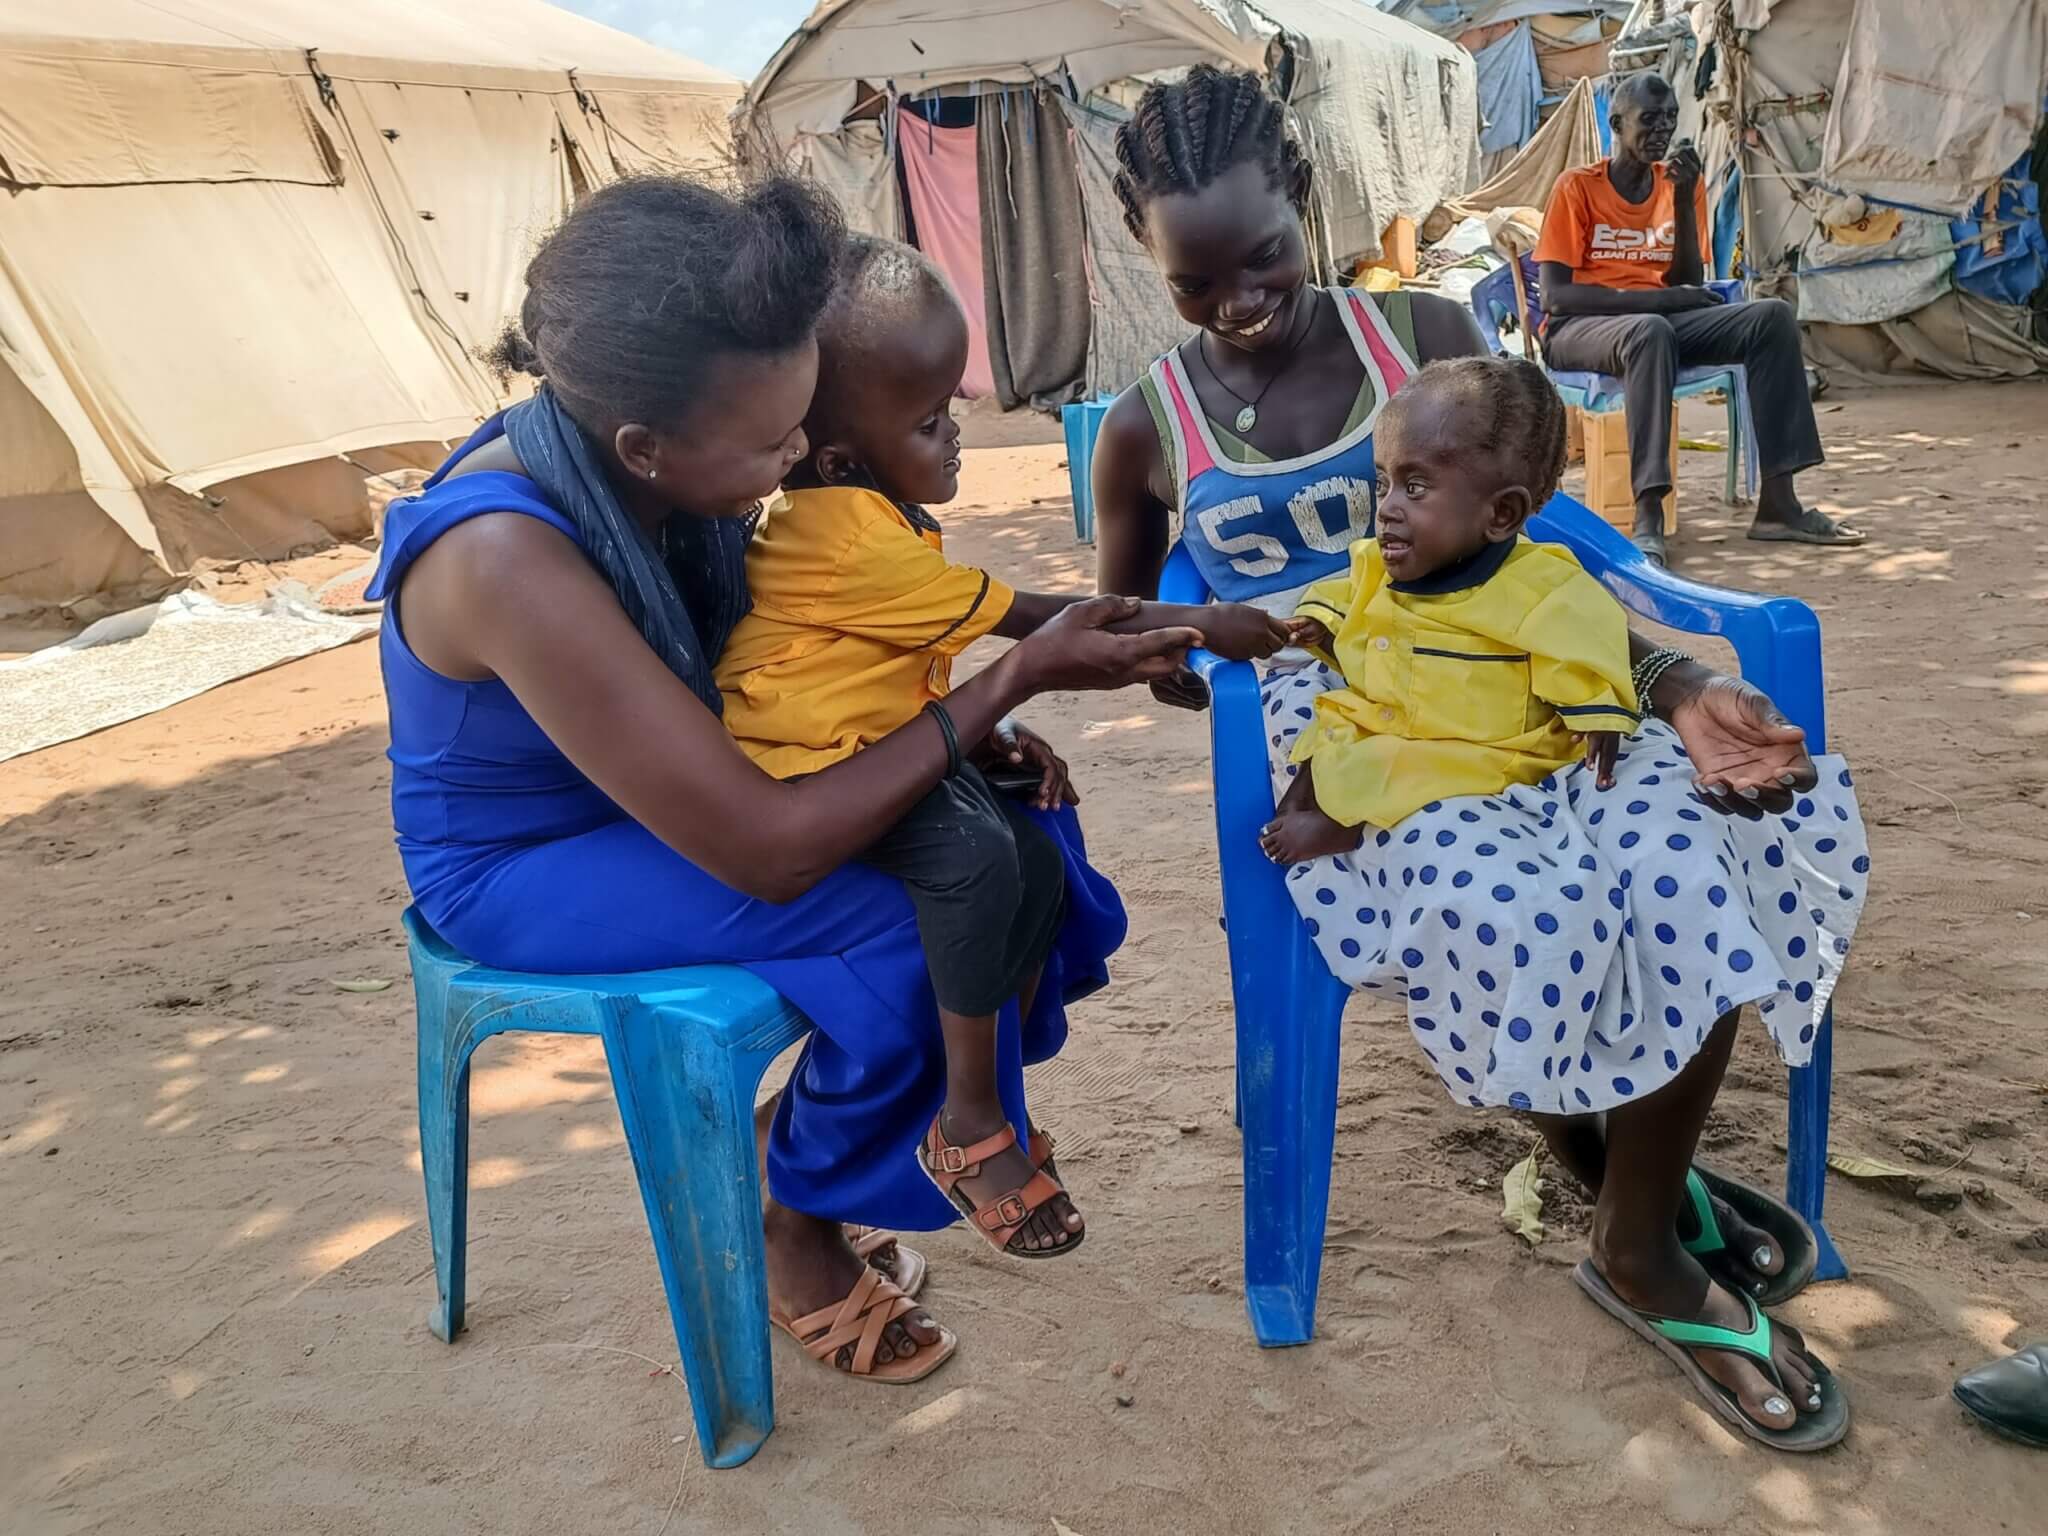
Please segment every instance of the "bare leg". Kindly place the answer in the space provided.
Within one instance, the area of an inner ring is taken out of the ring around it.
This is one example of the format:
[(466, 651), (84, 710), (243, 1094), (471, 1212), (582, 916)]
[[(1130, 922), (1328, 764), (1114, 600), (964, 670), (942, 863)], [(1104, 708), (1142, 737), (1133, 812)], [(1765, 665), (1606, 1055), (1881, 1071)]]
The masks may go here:
[[(1710, 1195), (1716, 1219), (1730, 1247), (1724, 1255), (1715, 1255), (1718, 1266), (1730, 1272), (1722, 1277), (1757, 1293), (1764, 1290), (1767, 1278), (1783, 1272), (1784, 1254), (1772, 1235), (1748, 1222), (1724, 1201)], [(1600, 1117), (1595, 1115), (1533, 1116), (1555, 1161), (1597, 1198), (1603, 1186), (1607, 1163), (1607, 1149)], [(1681, 1242), (1698, 1236), (1698, 1226), (1690, 1201), (1680, 1201), (1676, 1229)]]
[[(1605, 1174), (1595, 1211), (1592, 1239), (1593, 1258), (1618, 1296), (1631, 1307), (1668, 1317), (1700, 1321), (1741, 1330), (1749, 1317), (1743, 1301), (1721, 1286), (1680, 1246), (1676, 1224), (1685, 1178), (1704, 1122), (1724, 1075), (1735, 1032), (1735, 1014), (1720, 1019), (1702, 1049), (1673, 1082), (1641, 1102), (1622, 1106), (1608, 1113)], [(1787, 1384), (1784, 1393), (1748, 1361), (1721, 1351), (1700, 1350), (1701, 1368), (1734, 1392), (1745, 1414), (1761, 1425), (1785, 1429), (1821, 1405), (1817, 1381), (1796, 1331), (1780, 1325), (1773, 1333), (1773, 1357)]]
[(1276, 808), (1275, 818), (1263, 831), (1260, 845), (1270, 859), (1279, 864), (1302, 863), (1319, 857), (1353, 851), (1363, 843), (1363, 827), (1346, 827), (1323, 812), (1316, 802), (1312, 778), (1313, 763), (1304, 762)]
[[(998, 1132), (1007, 1124), (1007, 1116), (996, 1090), (995, 1015), (966, 1016), (941, 1008), (939, 1013), (946, 1054), (947, 1098), (939, 1120), (949, 1143), (964, 1148)], [(1084, 1221), (1063, 1193), (1033, 1212), (1011, 1246), (1035, 1252), (1049, 1252), (1069, 1246), (1084, 1231)], [(986, 1161), (980, 1174), (960, 1181), (959, 1191), (978, 1203), (993, 1201), (1026, 1184), (1035, 1171), (1023, 1146), (1017, 1145)]]

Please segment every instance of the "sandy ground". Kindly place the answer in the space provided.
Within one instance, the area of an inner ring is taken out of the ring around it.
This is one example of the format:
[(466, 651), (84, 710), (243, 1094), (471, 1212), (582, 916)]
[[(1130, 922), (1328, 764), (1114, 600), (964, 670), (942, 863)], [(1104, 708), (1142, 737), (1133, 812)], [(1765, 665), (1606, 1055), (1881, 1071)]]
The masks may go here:
[[(2038, 488), (2048, 389), (1936, 386), (1840, 397), (1822, 418), (1834, 459), (1809, 490), (1874, 531), (1868, 551), (1840, 556), (1744, 545), (1714, 498), (1716, 456), (1685, 454), (1683, 567), (1702, 578), (1805, 596), (1827, 624), (1836, 744), (1855, 759), (1880, 864), (1859, 949), (1840, 996), (1835, 1146), (1916, 1169), (1918, 1195), (1834, 1181), (1830, 1220), (1857, 1273), (1789, 1308), (1850, 1382), (1859, 1418), (1849, 1444), (1821, 1459), (1776, 1458), (1719, 1429), (1665, 1364), (1581, 1298), (1567, 1277), (1584, 1229), (1576, 1202), (1553, 1199), (1553, 1236), (1532, 1252), (1500, 1227), (1499, 1177), (1532, 1141), (1515, 1119), (1452, 1108), (1386, 1009), (1359, 1007), (1349, 1030), (1319, 1336), (1311, 1348), (1260, 1353), (1241, 1310), (1238, 1146), (1229, 1122), (1232, 1040), (1202, 723), (1134, 695), (1044, 701), (1034, 716), (1076, 759), (1093, 844), (1133, 911), (1113, 990), (1077, 1011), (1074, 1043), (1037, 1088), (1093, 1234), (1074, 1262), (1005, 1268), (959, 1232), (931, 1237), (933, 1307), (963, 1336), (960, 1357), (925, 1386), (894, 1392), (833, 1377), (778, 1343), (779, 1430), (747, 1469), (714, 1475), (700, 1466), (680, 1379), (650, 1371), (675, 1348), (601, 1054), (592, 1043), (519, 1038), (487, 1047), (475, 1076), (470, 1331), (451, 1349), (426, 1332), (433, 1282), (416, 1153), (411, 1025), (374, 650), (352, 646), (234, 685), (145, 721), (0, 767), (0, 1527), (13, 1536), (65, 1533), (855, 1533), (1460, 1532), (1904, 1533), (2043, 1529), (2048, 1461), (1971, 1428), (1946, 1397), (1955, 1370), (2048, 1331), (2048, 812), (2048, 545)], [(978, 450), (952, 524), (957, 552), (1042, 588), (1088, 583), (1093, 556), (1074, 547), (1056, 446)], [(1746, 1039), (1707, 1137), (1715, 1159), (1765, 1180), (1782, 1164), (1782, 1077), (1755, 1035)], [(1715, 413), (1688, 408), (1686, 432), (1710, 435)]]

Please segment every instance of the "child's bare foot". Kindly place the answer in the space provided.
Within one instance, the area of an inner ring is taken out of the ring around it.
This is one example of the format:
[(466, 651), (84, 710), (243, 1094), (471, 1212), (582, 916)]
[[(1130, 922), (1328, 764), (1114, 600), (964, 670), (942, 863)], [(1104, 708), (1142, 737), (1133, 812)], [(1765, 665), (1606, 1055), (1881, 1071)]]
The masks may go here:
[(1305, 808), (1281, 811), (1262, 832), (1260, 845), (1270, 859), (1282, 865), (1305, 862), (1323, 856), (1353, 851), (1362, 845), (1363, 828), (1342, 826), (1312, 804)]
[[(983, 1214), (993, 1214), (987, 1208), (1014, 1195), (1029, 1200), (1034, 1179), (1052, 1182), (1054, 1176), (1035, 1167), (1022, 1144), (1012, 1143), (978, 1160), (972, 1173), (962, 1172), (941, 1186), (957, 1204), (963, 1199)], [(1025, 1213), (1020, 1199), (1012, 1210), (1002, 1211), (1003, 1223), (1017, 1228), (1000, 1247), (1013, 1254), (1047, 1257), (1077, 1246), (1085, 1232), (1085, 1223), (1063, 1189), (1056, 1189), (1042, 1203)], [(1000, 1105), (957, 1109), (949, 1102), (936, 1124), (949, 1149), (968, 1149), (1000, 1133), (1009, 1125)], [(936, 1173), (951, 1175), (952, 1170), (934, 1166), (928, 1146), (927, 1165)]]

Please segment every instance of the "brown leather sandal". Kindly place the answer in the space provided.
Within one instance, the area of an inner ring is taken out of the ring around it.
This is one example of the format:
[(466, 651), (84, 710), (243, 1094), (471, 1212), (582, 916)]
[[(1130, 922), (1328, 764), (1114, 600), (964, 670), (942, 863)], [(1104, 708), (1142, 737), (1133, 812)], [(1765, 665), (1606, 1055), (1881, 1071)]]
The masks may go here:
[[(896, 1233), (885, 1229), (849, 1224), (845, 1228), (846, 1237), (858, 1257), (913, 1299), (921, 1293), (927, 1277), (928, 1265), (925, 1256), (918, 1250), (901, 1243)], [(885, 1268), (877, 1259), (891, 1260), (893, 1268)]]
[[(1008, 1257), (1035, 1260), (1063, 1257), (1081, 1245), (1086, 1233), (1069, 1233), (1059, 1246), (1041, 1250), (1017, 1249), (1010, 1245), (1031, 1216), (1054, 1197), (1065, 1193), (1064, 1186), (1037, 1165), (1028, 1181), (990, 1203), (980, 1204), (957, 1187), (962, 1180), (977, 1177), (985, 1161), (1018, 1144), (1014, 1128), (1006, 1124), (1000, 1131), (964, 1149), (948, 1142), (939, 1117), (935, 1117), (919, 1155), (920, 1163), (937, 1188), (956, 1205), (991, 1246)], [(1042, 1138), (1047, 1157), (1051, 1151), (1051, 1138)], [(1042, 1139), (1033, 1135), (1033, 1151)]]
[(886, 1328), (917, 1310), (915, 1303), (880, 1272), (864, 1265), (860, 1278), (843, 1300), (796, 1319), (771, 1308), (770, 1322), (796, 1339), (813, 1359), (837, 1369), (835, 1357), (845, 1345), (855, 1346), (846, 1374), (888, 1384), (910, 1384), (925, 1379), (951, 1358), (957, 1348), (957, 1337), (941, 1326), (937, 1344), (920, 1344), (914, 1355), (877, 1365), (876, 1354)]

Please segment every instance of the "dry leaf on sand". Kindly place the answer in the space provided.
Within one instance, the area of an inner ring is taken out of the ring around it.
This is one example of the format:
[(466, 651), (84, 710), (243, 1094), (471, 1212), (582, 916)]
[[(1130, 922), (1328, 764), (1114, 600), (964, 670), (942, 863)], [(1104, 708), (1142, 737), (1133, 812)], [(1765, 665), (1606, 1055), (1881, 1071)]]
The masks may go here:
[(1507, 1226), (1533, 1246), (1543, 1241), (1546, 1232), (1542, 1219), (1542, 1196), (1545, 1186), (1540, 1176), (1540, 1150), (1536, 1150), (1509, 1171), (1503, 1181), (1504, 1206), (1503, 1219)]

